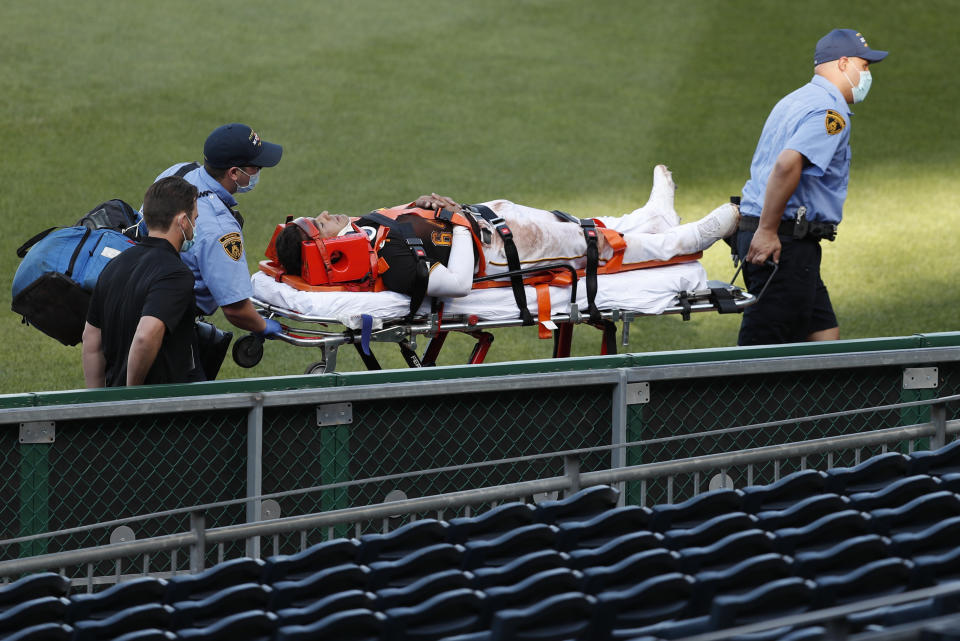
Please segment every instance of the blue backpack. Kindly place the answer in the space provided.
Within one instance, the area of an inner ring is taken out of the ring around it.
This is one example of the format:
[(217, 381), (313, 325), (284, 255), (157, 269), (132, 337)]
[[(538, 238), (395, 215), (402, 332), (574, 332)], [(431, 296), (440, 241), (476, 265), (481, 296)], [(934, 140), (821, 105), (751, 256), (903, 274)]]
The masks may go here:
[(90, 216), (102, 210), (102, 205), (79, 221), (78, 226), (48, 229), (27, 241), (17, 252), (22, 259), (13, 280), (11, 310), (23, 316), (23, 321), (66, 345), (75, 345), (80, 342), (92, 291), (102, 270), (110, 260), (135, 244), (133, 237), (139, 237), (136, 221), (127, 230), (127, 235), (118, 230), (118, 225), (98, 229), (97, 224), (105, 224), (106, 220), (91, 220)]

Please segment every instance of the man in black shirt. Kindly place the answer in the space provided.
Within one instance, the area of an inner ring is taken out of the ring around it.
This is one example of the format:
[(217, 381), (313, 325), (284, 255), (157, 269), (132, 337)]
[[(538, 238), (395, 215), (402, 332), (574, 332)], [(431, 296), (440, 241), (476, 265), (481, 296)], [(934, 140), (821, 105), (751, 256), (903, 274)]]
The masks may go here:
[(83, 334), (83, 367), (86, 386), (90, 388), (131, 385), (188, 382), (194, 366), (194, 328), (195, 306), (192, 271), (181, 261), (179, 254), (192, 244), (197, 213), (197, 189), (181, 177), (167, 177), (151, 185), (144, 197), (143, 213), (149, 234), (141, 243), (125, 251), (111, 261), (102, 272), (93, 293)]

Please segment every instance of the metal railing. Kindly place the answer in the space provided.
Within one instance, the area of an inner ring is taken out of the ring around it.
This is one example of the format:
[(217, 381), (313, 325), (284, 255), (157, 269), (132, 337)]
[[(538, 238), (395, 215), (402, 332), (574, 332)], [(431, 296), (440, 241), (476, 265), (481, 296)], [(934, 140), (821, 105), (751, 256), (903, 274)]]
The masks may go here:
[[(884, 452), (893, 444), (912, 444), (924, 438), (932, 447), (944, 446), (949, 436), (960, 432), (960, 420), (946, 420), (948, 405), (960, 402), (959, 395), (807, 416), (679, 436), (472, 463), (468, 466), (478, 469), (500, 465), (514, 465), (542, 459), (562, 460), (564, 474), (532, 480), (411, 499), (208, 529), (206, 515), (212, 510), (266, 500), (332, 490), (405, 477), (460, 472), (463, 466), (447, 467), (319, 486), (173, 510), (60, 531), (0, 541), (0, 546), (14, 546), (66, 535), (176, 515), (189, 515), (190, 531), (151, 538), (0, 562), (0, 578), (51, 569), (66, 574), (66, 568), (83, 566), (82, 576), (71, 573), (73, 583), (92, 591), (95, 585), (119, 582), (131, 574), (121, 568), (137, 566), (140, 574), (167, 576), (181, 572), (178, 563), (180, 551), (189, 562), (186, 572), (199, 572), (206, 567), (209, 549), (215, 545), (217, 562), (223, 561), (231, 544), (245, 556), (261, 557), (261, 538), (268, 538), (272, 544), (267, 554), (278, 554), (280, 536), (293, 535), (301, 550), (308, 548), (308, 536), (320, 532), (326, 540), (343, 534), (359, 535), (367, 524), (379, 524), (382, 532), (407, 518), (444, 517), (445, 513), (469, 506), (486, 505), (501, 501), (525, 500), (538, 495), (575, 492), (584, 487), (665, 480), (670, 484), (716, 471), (722, 479), (735, 469), (776, 462), (778, 471), (785, 463), (799, 459), (802, 470), (810, 456), (877, 448)], [(582, 471), (580, 461), (589, 456), (657, 445), (670, 441), (763, 431), (771, 428), (923, 407), (931, 409), (931, 420), (924, 423), (759, 447), (676, 460), (591, 471)], [(163, 553), (170, 553), (170, 569), (151, 568), (151, 557)], [(102, 572), (102, 562), (112, 562), (113, 573)]]
[[(328, 512), (400, 498), (444, 495), (467, 489), (501, 486), (566, 475), (564, 458), (540, 453), (579, 451), (579, 474), (664, 463), (934, 421), (929, 404), (909, 402), (960, 393), (960, 334), (791, 346), (622, 355), (534, 362), (214, 382), (191, 385), (31, 394), (0, 398), (0, 539), (21, 541), (0, 547), (0, 562), (188, 531), (192, 526), (183, 505), (213, 505), (204, 514), (207, 530), (285, 516)], [(808, 454), (793, 460), (752, 463), (706, 472), (620, 480), (623, 504), (651, 504), (684, 500), (710, 487), (770, 482), (797, 469), (852, 465), (883, 449), (884, 445)], [(239, 555), (259, 556), (258, 540), (207, 550), (206, 563)], [(189, 570), (189, 555), (163, 552), (150, 561), (176, 572)], [(277, 547), (283, 554), (301, 548), (300, 538), (281, 535)], [(929, 444), (908, 439), (892, 446), (906, 452)], [(322, 536), (346, 535), (351, 528), (338, 522)], [(124, 525), (125, 516), (161, 514)], [(367, 523), (362, 532), (382, 531), (383, 523)], [(892, 408), (864, 413), (850, 412), (861, 407)], [(960, 418), (952, 406), (942, 421)], [(446, 512), (450, 518), (466, 513), (465, 507)], [(52, 537), (33, 536), (52, 531), (69, 533)], [(820, 417), (801, 424), (802, 416)], [(96, 566), (98, 576), (111, 570)]]

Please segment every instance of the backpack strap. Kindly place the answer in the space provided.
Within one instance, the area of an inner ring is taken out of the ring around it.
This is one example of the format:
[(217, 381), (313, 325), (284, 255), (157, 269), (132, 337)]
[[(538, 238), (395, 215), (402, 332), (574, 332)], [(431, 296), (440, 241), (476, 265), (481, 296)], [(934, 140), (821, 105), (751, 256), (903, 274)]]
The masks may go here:
[(523, 280), (523, 275), (519, 272), (522, 268), (516, 246), (513, 240), (513, 235), (507, 223), (489, 208), (483, 205), (471, 205), (466, 207), (475, 212), (491, 225), (502, 240), (507, 261), (508, 269), (511, 273), (510, 278), (511, 285), (517, 306), (518, 306), (523, 325), (532, 325), (536, 322), (530, 313), (527, 304)]
[(177, 177), (184, 177), (188, 173), (200, 167), (199, 163), (195, 162), (191, 162), (184, 165), (177, 170), (173, 175)]
[(575, 217), (568, 213), (553, 209), (552, 213), (559, 219), (565, 222), (579, 224), (583, 232), (587, 244), (586, 255), (587, 262), (585, 271), (588, 308), (590, 320), (596, 323), (601, 321), (601, 315), (595, 303), (598, 286), (597, 277), (599, 262), (598, 232), (595, 219), (582, 219)]
[(31, 247), (40, 241), (53, 231), (59, 228), (55, 226), (42, 231), (32, 237), (21, 245), (16, 251), (17, 256), (22, 259), (24, 258)]
[(426, 295), (429, 276), (429, 269), (426, 252), (421, 239), (415, 235), (412, 226), (406, 223), (399, 223), (394, 219), (375, 211), (362, 217), (369, 220), (381, 226), (398, 233), (404, 241), (416, 260), (413, 290), (411, 296), (409, 318), (413, 317), (419, 309)]
[(84, 234), (78, 243), (72, 255), (66, 270), (64, 271), (64, 275), (71, 278), (75, 264), (80, 252), (93, 230), (86, 228)]

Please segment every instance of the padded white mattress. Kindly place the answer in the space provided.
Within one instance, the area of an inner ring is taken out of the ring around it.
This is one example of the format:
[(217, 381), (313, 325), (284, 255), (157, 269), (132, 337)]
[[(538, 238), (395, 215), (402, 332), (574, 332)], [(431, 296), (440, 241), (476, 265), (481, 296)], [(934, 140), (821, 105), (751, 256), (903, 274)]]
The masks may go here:
[[(255, 298), (271, 305), (288, 309), (315, 320), (335, 321), (350, 328), (359, 328), (362, 314), (371, 315), (377, 325), (387, 320), (404, 318), (409, 312), (409, 297), (392, 292), (305, 292), (276, 281), (261, 271), (251, 277)], [(648, 314), (658, 314), (675, 303), (680, 292), (705, 288), (707, 280), (706, 273), (700, 262), (691, 262), (598, 276), (597, 306), (602, 310), (616, 309)], [(475, 315), (481, 320), (493, 321), (515, 319), (518, 313), (511, 287), (473, 290), (467, 297), (444, 300), (444, 315)], [(550, 287), (552, 315), (569, 313), (570, 288)], [(534, 287), (526, 287), (527, 302), (532, 314), (537, 316), (537, 297)], [(578, 306), (586, 312), (586, 282), (581, 278), (577, 288)], [(425, 314), (429, 312), (429, 302), (425, 301), (420, 311)]]

